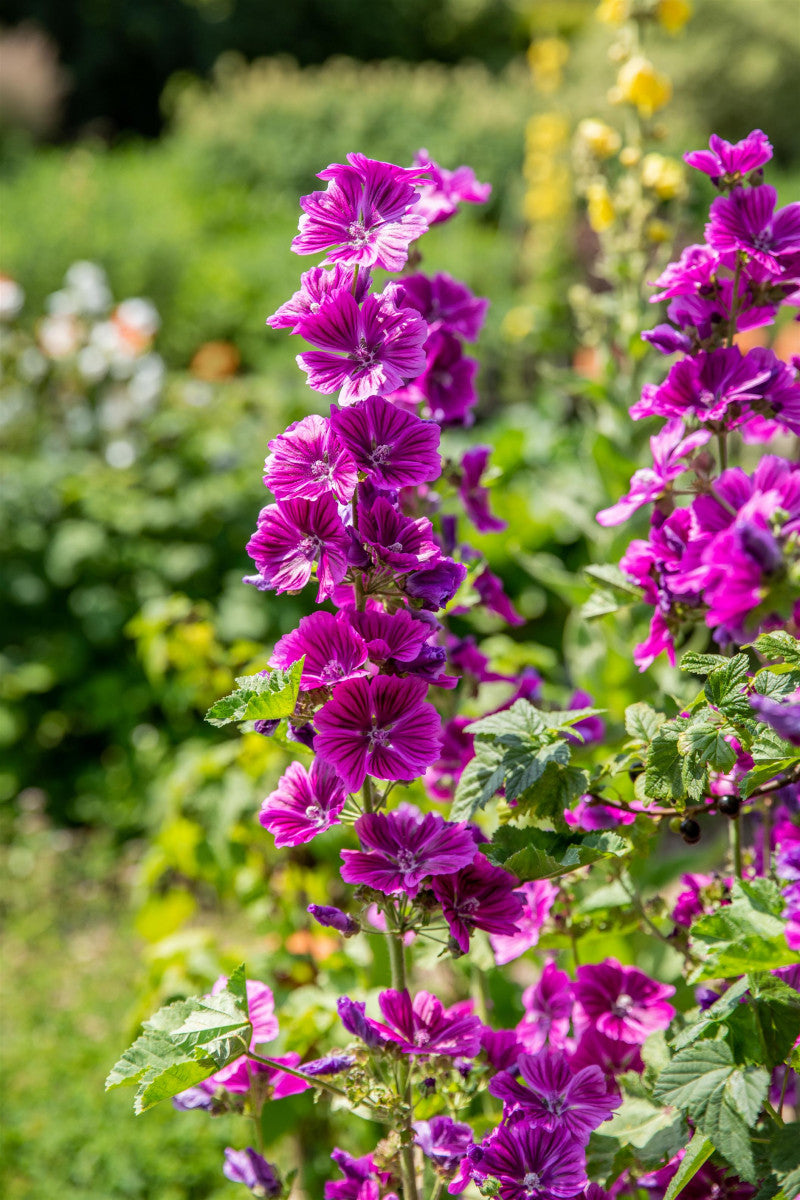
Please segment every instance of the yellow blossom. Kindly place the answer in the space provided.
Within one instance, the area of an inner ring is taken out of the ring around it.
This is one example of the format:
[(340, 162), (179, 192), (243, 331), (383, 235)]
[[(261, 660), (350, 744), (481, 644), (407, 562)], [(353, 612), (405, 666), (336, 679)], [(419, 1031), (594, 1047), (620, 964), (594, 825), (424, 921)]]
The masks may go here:
[(562, 70), (569, 56), (569, 46), (565, 40), (557, 37), (547, 37), (534, 40), (530, 45), (528, 51), (528, 60), (534, 84), (542, 93), (551, 93), (557, 90), (562, 81)]
[(619, 156), (620, 162), (624, 167), (629, 168), (634, 166), (641, 160), (641, 152), (637, 147), (627, 146), (622, 149)]
[(688, 0), (658, 0), (656, 8), (656, 17), (660, 25), (670, 34), (677, 34), (682, 30), (692, 15), (692, 7)]
[(616, 89), (621, 99), (636, 106), (641, 116), (648, 117), (668, 103), (672, 93), (672, 85), (668, 77), (658, 72), (650, 61), (642, 56), (634, 56), (621, 67), (617, 77)]
[(605, 24), (616, 26), (623, 24), (628, 18), (630, 14), (630, 5), (629, 0), (601, 0), (595, 12), (596, 19)]
[(614, 221), (615, 211), (611, 197), (604, 181), (594, 181), (588, 185), (586, 192), (588, 220), (591, 227), (596, 233), (601, 233), (610, 228)]
[(654, 218), (647, 222), (645, 233), (650, 242), (659, 244), (668, 242), (673, 238), (673, 229), (668, 223), (656, 218)]
[(564, 116), (556, 112), (549, 112), (532, 116), (526, 124), (526, 145), (529, 150), (535, 150), (544, 152), (556, 150), (565, 144), (569, 131), (569, 123)]
[(533, 308), (519, 306), (509, 310), (502, 321), (502, 332), (509, 341), (520, 341), (531, 333), (535, 323)]
[(660, 200), (670, 200), (682, 194), (685, 190), (683, 165), (680, 161), (655, 153), (649, 153), (643, 158), (641, 166), (641, 177), (643, 186), (655, 192)]
[(605, 159), (613, 156), (620, 149), (621, 141), (619, 133), (610, 126), (598, 119), (584, 119), (579, 124), (577, 130), (577, 138), (586, 145), (593, 155), (599, 159)]

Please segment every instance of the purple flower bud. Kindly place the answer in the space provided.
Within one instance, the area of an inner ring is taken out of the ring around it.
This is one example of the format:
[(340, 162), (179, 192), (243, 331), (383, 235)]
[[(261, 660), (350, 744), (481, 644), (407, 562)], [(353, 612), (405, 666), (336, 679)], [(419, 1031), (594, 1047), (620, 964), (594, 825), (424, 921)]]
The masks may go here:
[(301, 726), (294, 725), (289, 721), (286, 733), (287, 739), (312, 749), (315, 733), (313, 725), (309, 722)]
[(254, 731), (259, 734), (268, 737), (273, 735), (280, 724), (280, 720), (276, 719), (274, 720), (259, 720), (254, 723)]
[(301, 1069), (307, 1076), (328, 1076), (337, 1074), (352, 1067), (356, 1060), (352, 1055), (341, 1054), (337, 1055), (330, 1055), (326, 1057), (301, 1064)]
[(191, 1111), (197, 1109), (212, 1112), (214, 1105), (214, 1087), (205, 1082), (195, 1087), (191, 1087), (172, 1097), (173, 1107), (179, 1111)]
[(281, 1182), (274, 1168), (260, 1155), (250, 1147), (243, 1150), (225, 1149), (225, 1163), (223, 1167), (223, 1173), (229, 1181), (242, 1183), (257, 1195), (265, 1197), (279, 1197), (282, 1190)]
[(771, 574), (778, 570), (783, 561), (781, 550), (775, 539), (769, 531), (760, 527), (752, 522), (746, 520), (739, 523), (738, 531), (742, 547), (748, 555), (753, 558), (764, 573)]
[(701, 1010), (704, 1011), (711, 1007), (720, 997), (721, 994), (707, 985), (699, 985), (694, 992), (695, 999)]
[(346, 1030), (358, 1037), (370, 1048), (375, 1048), (381, 1045), (384, 1039), (368, 1020), (365, 1014), (365, 1003), (354, 1001), (347, 997), (340, 997), (337, 1003), (339, 1015)]
[(680, 351), (688, 353), (691, 349), (691, 339), (685, 334), (664, 323), (642, 333), (642, 339), (648, 342), (663, 354), (670, 354)]
[(433, 612), (445, 607), (458, 590), (466, 577), (467, 571), (462, 564), (446, 559), (430, 568), (411, 573), (406, 579), (405, 590), (410, 597), (421, 600), (423, 608)]
[(325, 906), (312, 904), (308, 906), (307, 910), (316, 921), (322, 926), (332, 928), (336, 930), (346, 937), (359, 933), (360, 927), (355, 919), (338, 908), (333, 906)]

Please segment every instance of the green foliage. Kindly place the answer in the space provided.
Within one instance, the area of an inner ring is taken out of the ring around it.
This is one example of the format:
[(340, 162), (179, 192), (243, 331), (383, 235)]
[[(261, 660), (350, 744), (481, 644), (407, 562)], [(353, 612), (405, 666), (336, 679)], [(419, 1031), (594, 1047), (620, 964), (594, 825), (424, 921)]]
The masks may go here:
[(586, 834), (561, 834), (534, 828), (521, 828), (508, 825), (498, 829), (490, 843), (482, 848), (492, 862), (513, 873), (521, 882), (562, 876), (580, 868), (605, 859), (619, 858), (629, 853), (629, 844), (616, 833), (606, 831)]
[(240, 677), (236, 680), (238, 687), (233, 693), (215, 702), (206, 715), (207, 723), (218, 727), (238, 721), (249, 720), (273, 720), (285, 717), (294, 712), (300, 685), (304, 659), (300, 659), (285, 670), (275, 669), (267, 673)]
[(766, 878), (749, 881), (734, 880), (731, 903), (708, 915), (701, 916), (690, 928), (693, 941), (704, 956), (692, 979), (732, 978), (749, 972), (767, 971), (792, 964), (797, 958), (788, 948), (785, 937), (785, 923), (779, 915), (783, 907), (783, 900), (778, 886)]

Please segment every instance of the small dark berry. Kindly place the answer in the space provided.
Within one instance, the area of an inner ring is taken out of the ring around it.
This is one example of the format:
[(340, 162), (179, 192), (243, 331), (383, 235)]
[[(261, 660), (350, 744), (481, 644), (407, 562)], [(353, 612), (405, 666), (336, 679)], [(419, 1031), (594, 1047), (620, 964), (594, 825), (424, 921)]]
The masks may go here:
[(724, 795), (718, 801), (717, 805), (718, 811), (731, 818), (738, 818), (740, 810), (740, 798), (734, 795)]
[(692, 818), (686, 818), (680, 822), (679, 831), (685, 842), (689, 844), (695, 844), (700, 841), (701, 833), (701, 828), (697, 821)]
[(640, 762), (631, 764), (628, 770), (628, 775), (632, 782), (634, 782), (641, 775), (644, 770), (644, 764)]

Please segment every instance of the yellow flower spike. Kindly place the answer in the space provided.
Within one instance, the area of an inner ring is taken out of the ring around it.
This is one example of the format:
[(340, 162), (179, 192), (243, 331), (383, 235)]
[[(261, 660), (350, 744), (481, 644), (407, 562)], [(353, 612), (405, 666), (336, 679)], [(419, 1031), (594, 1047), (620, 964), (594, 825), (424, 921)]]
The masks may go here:
[(642, 117), (649, 117), (669, 102), (672, 94), (672, 84), (668, 77), (658, 72), (650, 61), (644, 57), (637, 55), (628, 60), (620, 69), (617, 77), (616, 88), (622, 100), (636, 106)]
[(529, 307), (518, 306), (509, 310), (503, 319), (501, 328), (504, 336), (510, 341), (520, 341), (533, 331), (535, 324), (535, 319), (533, 309)]
[(693, 10), (689, 0), (658, 0), (655, 12), (658, 23), (670, 34), (674, 35), (680, 32), (692, 16)]
[(615, 209), (606, 185), (604, 181), (596, 181), (589, 184), (586, 191), (587, 207), (587, 213), (590, 226), (598, 234), (607, 230), (614, 223), (615, 215)]
[(674, 232), (673, 228), (666, 222), (657, 218), (654, 218), (647, 222), (645, 232), (649, 241), (655, 244), (667, 243), (672, 239)]
[(576, 136), (589, 150), (597, 159), (606, 159), (611, 157), (619, 151), (621, 143), (621, 137), (617, 131), (599, 119), (583, 119), (578, 125)]
[(595, 12), (596, 19), (605, 24), (615, 26), (621, 25), (630, 17), (630, 0), (601, 0)]
[(641, 159), (641, 152), (637, 147), (627, 146), (621, 150), (619, 157), (620, 162), (625, 168), (630, 168), (638, 164)]
[(677, 160), (657, 153), (649, 153), (643, 158), (641, 166), (641, 177), (643, 186), (654, 192), (662, 200), (669, 200), (684, 194), (685, 186), (683, 165)]
[(562, 70), (569, 56), (569, 46), (565, 40), (557, 37), (547, 37), (534, 40), (529, 47), (527, 57), (533, 80), (534, 86), (543, 93), (552, 93), (560, 87), (562, 80)]
[(556, 150), (565, 144), (569, 135), (569, 124), (567, 120), (562, 114), (555, 112), (549, 112), (531, 116), (526, 125), (526, 148), (530, 151), (537, 151), (546, 152)]

